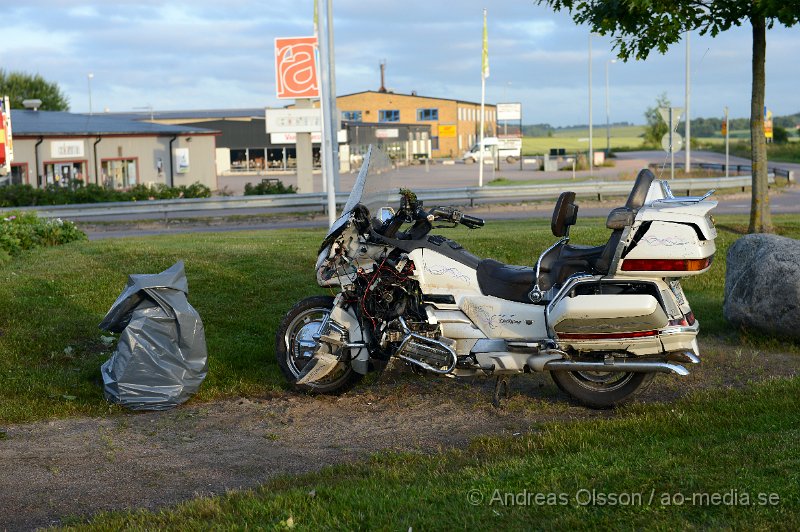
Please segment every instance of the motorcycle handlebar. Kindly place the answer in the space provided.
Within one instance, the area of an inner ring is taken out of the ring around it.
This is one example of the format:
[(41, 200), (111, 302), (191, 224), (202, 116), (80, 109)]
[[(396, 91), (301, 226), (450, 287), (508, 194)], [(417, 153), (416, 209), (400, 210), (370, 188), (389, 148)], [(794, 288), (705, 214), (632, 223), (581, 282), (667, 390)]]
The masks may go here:
[(474, 228), (481, 227), (486, 224), (483, 219), (463, 214), (462, 212), (450, 207), (434, 207), (430, 213), (436, 219), (462, 224), (469, 228)]
[(461, 218), (460, 223), (471, 229), (481, 227), (485, 225), (485, 221), (483, 219), (467, 215), (462, 215)]

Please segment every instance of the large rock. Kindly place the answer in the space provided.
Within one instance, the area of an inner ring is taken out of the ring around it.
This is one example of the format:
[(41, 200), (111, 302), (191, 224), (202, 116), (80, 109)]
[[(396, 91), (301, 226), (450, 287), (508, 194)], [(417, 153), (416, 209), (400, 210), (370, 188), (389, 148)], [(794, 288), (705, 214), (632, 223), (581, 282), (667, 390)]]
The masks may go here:
[(775, 235), (763, 234), (751, 234), (738, 239), (728, 250), (724, 302), (724, 318), (733, 324), (747, 328), (757, 329), (773, 335), (800, 339), (800, 241)]

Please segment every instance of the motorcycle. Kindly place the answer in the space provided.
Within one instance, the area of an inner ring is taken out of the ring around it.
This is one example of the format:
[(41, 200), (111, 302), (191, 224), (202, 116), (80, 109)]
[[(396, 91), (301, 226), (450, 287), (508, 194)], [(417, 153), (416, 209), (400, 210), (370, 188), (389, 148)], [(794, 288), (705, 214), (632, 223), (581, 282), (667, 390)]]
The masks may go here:
[(648, 385), (657, 373), (688, 375), (687, 365), (700, 363), (697, 336), (700, 327), (681, 288), (680, 279), (706, 272), (714, 259), (716, 231), (710, 212), (718, 203), (708, 199), (713, 190), (701, 197), (674, 197), (667, 182), (656, 179), (650, 170), (641, 170), (624, 206), (612, 209), (605, 224), (611, 233), (606, 244), (594, 247), (571, 244), (569, 230), (576, 223), (578, 210), (574, 192), (562, 192), (556, 203), (550, 227), (557, 241), (542, 253), (534, 266), (516, 266), (477, 257), (449, 238), (431, 232), (434, 227), (454, 227), (459, 224), (475, 230), (485, 222), (451, 207), (437, 206), (427, 210), (412, 191), (401, 188), (399, 209), (383, 208), (390, 196), (372, 186), (383, 182), (381, 174), (373, 170), (382, 155), (371, 146), (340, 218), (332, 225), (319, 250), (315, 276), (320, 287), (338, 287), (337, 296), (312, 296), (297, 303), (285, 316), (276, 335), (276, 359), (282, 372), (293, 388), (310, 393), (339, 394), (351, 388), (369, 372), (383, 370), (392, 359), (421, 372), (449, 377), (496, 377), (495, 404), (507, 390), (510, 375), (548, 371), (559, 388), (588, 407), (607, 408), (629, 400)]

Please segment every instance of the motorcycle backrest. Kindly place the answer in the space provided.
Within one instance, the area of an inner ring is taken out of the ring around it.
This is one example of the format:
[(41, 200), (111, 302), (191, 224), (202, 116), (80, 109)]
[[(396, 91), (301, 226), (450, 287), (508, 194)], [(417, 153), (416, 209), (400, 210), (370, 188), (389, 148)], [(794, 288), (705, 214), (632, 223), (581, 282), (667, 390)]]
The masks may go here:
[(606, 224), (607, 228), (614, 230), (620, 230), (628, 226), (632, 225), (638, 210), (643, 206), (652, 183), (655, 177), (649, 169), (643, 169), (638, 175), (635, 183), (629, 195), (624, 207), (619, 207), (612, 210), (608, 216)]
[(578, 206), (574, 204), (576, 193), (571, 192), (562, 192), (557, 201), (551, 223), (551, 229), (554, 236), (559, 237), (563, 237), (567, 235), (569, 226), (574, 225), (577, 220)]
[(654, 174), (648, 169), (644, 169), (639, 172), (636, 181), (630, 193), (625, 205), (626, 208), (637, 210), (643, 206), (652, 183), (655, 178)]

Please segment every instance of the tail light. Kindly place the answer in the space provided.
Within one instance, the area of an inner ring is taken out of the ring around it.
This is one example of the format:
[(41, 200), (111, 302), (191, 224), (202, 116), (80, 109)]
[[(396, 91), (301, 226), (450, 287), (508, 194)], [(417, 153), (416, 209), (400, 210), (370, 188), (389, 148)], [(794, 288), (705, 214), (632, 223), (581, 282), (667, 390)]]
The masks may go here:
[(707, 268), (711, 265), (713, 256), (703, 259), (624, 259), (622, 266), (622, 271), (701, 271)]
[(679, 319), (674, 319), (669, 321), (670, 326), (693, 326), (696, 320), (692, 311), (690, 311), (681, 318)]

